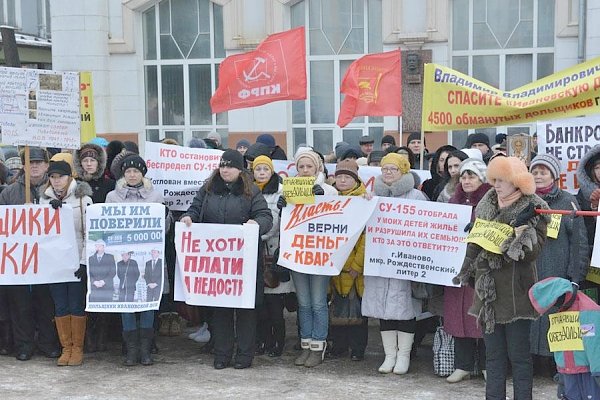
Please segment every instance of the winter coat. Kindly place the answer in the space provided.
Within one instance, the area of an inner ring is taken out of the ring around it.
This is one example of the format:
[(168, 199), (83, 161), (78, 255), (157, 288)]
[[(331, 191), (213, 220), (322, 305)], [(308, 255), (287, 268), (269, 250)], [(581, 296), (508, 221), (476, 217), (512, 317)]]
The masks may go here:
[[(458, 180), (454, 180), (451, 178), (450, 180), (446, 182), (442, 189), (437, 197), (436, 201), (439, 202), (444, 203), (448, 203), (450, 199), (454, 194), (458, 186), (460, 186)], [(443, 182), (439, 183), (442, 184)]]
[(440, 157), (443, 152), (450, 152), (457, 149), (453, 146), (449, 145), (445, 145), (440, 147), (435, 153), (431, 161), (429, 169), (430, 169), (431, 177), (430, 179), (425, 180), (421, 186), (421, 190), (425, 193), (430, 200), (436, 201), (439, 193), (436, 188), (440, 183), (442, 181), (442, 177), (438, 171), (438, 164)]
[[(466, 338), (482, 338), (481, 328), (477, 323), (477, 319), (467, 313), (472, 304), (475, 292), (473, 288), (468, 286), (454, 287), (448, 286), (444, 288), (444, 300), (443, 304), (444, 330), (451, 335), (455, 337)], [(462, 185), (458, 185), (455, 193), (448, 203), (455, 204), (469, 205), (473, 206), (471, 220), (472, 223), (475, 218), (475, 208), (482, 198), (492, 188), (489, 184), (483, 183), (478, 189), (471, 193), (465, 193), (462, 188)]]
[[(362, 315), (387, 320), (409, 320), (416, 317), (416, 313), (413, 305), (411, 285), (411, 281), (391, 278), (364, 276), (364, 291), (362, 305)], [(426, 200), (425, 195), (418, 190), (414, 189), (414, 179), (412, 174), (404, 174), (399, 180), (390, 185), (384, 183), (381, 176), (376, 177), (374, 183), (374, 191), (377, 196), (390, 197), (419, 200)]]
[[(600, 377), (600, 335), (592, 333), (600, 327), (600, 306), (582, 292), (577, 291), (575, 299), (571, 306), (559, 311), (579, 311), (579, 321), (582, 328), (583, 351), (559, 351), (554, 353), (554, 358), (557, 365), (558, 372), (565, 374), (577, 374), (590, 372), (593, 377)], [(559, 297), (566, 295), (565, 302), (571, 300), (573, 295), (570, 281), (556, 277), (549, 277), (535, 284), (528, 293), (534, 307), (541, 315), (553, 310), (558, 311), (554, 305)], [(596, 329), (584, 334), (584, 325), (588, 329)]]
[(324, 195), (337, 195), (338, 193), (336, 189), (332, 186), (325, 182), (326, 178), (325, 174), (321, 172), (319, 172), (317, 176), (315, 181), (315, 185), (318, 185), (322, 187), (324, 192)]
[[(7, 186), (0, 194), (0, 205), (22, 205), (26, 203), (25, 188), (25, 173), (21, 171), (15, 182)], [(39, 196), (40, 188), (45, 187), (48, 179), (46, 175), (37, 185), (30, 185), (31, 201), (35, 204), (39, 204)]]
[(273, 160), (287, 160), (287, 157), (283, 149), (276, 145), (276, 146), (270, 149), (270, 153), (269, 157)]
[[(279, 247), (280, 223), (280, 211), (277, 206), (277, 202), (283, 191), (283, 187), (280, 182), (280, 178), (278, 174), (274, 173), (262, 190), (262, 194), (271, 212), (273, 219), (273, 226), (267, 233), (261, 236), (261, 239), (265, 242), (266, 250), (271, 255), (275, 254), (275, 253)], [(289, 293), (294, 291), (294, 287), (291, 279), (286, 282), (282, 282), (275, 288), (264, 287), (264, 294), (276, 294)]]
[[(196, 223), (232, 224), (241, 225), (252, 219), (259, 225), (259, 236), (265, 235), (272, 228), (273, 217), (265, 199), (256, 185), (252, 184), (251, 189), (251, 196), (247, 197), (244, 193), (243, 182), (241, 176), (237, 181), (227, 185), (217, 171), (199, 190), (184, 216), (188, 216)], [(262, 305), (263, 281), (261, 259), (261, 250), (258, 254), (256, 288), (256, 305)]]
[[(587, 237), (583, 218), (579, 217), (575, 218), (569, 215), (562, 215), (557, 239), (547, 238), (547, 242), (536, 261), (538, 277), (539, 281), (551, 277), (560, 277), (576, 282), (583, 282), (587, 273), (589, 262)], [(549, 326), (549, 320), (547, 315), (543, 315), (537, 320), (532, 322), (530, 340), (532, 353), (545, 356), (551, 356), (546, 336)], [(551, 193), (542, 197), (548, 204), (550, 209), (567, 210), (572, 210), (572, 203), (576, 204), (575, 197), (571, 194), (555, 187)]]
[[(85, 234), (86, 208), (93, 203), (91, 197), (92, 191), (89, 185), (84, 182), (79, 182), (73, 179), (68, 188), (66, 194), (62, 200), (63, 204), (69, 204), (73, 210), (73, 215), (75, 231), (75, 235), (80, 256), (80, 264), (87, 265), (86, 249), (85, 242)], [(40, 204), (49, 204), (50, 201), (57, 198), (51, 186), (40, 189)]]
[[(576, 196), (581, 210), (586, 211), (591, 211), (591, 207), (590, 198), (591, 194), (595, 189), (600, 188), (600, 184), (596, 183), (591, 176), (593, 168), (593, 163), (600, 155), (600, 145), (597, 145), (585, 154), (579, 162), (576, 174), (579, 190)], [(587, 232), (590, 257), (593, 248), (596, 226), (596, 217), (583, 217)]]
[[(473, 243), (468, 244), (465, 258), (460, 273), (453, 279), (453, 283), (466, 285), (470, 278), (475, 278), (475, 295), (468, 313), (476, 317), (479, 324), (484, 327), (486, 333), (494, 333), (495, 323), (506, 324), (521, 319), (536, 319), (537, 315), (533, 309), (527, 294), (529, 289), (537, 280), (536, 266), (535, 262), (546, 239), (546, 228), (550, 218), (546, 215), (536, 215), (528, 221), (526, 230), (517, 238), (513, 233), (500, 246), (502, 254), (492, 253)], [(489, 190), (476, 207), (476, 217), (489, 221), (495, 221), (509, 225), (514, 222), (519, 213), (531, 203), (544, 209), (548, 209), (546, 202), (536, 195), (524, 195), (510, 206), (499, 209), (496, 190)]]
[(136, 284), (140, 276), (140, 272), (139, 267), (136, 261), (130, 258), (127, 262), (123, 260), (117, 262), (117, 274), (119, 281), (119, 301), (125, 301), (129, 302), (133, 301), (136, 289)]
[(89, 174), (85, 172), (81, 164), (80, 154), (81, 150), (74, 151), (73, 156), (73, 167), (79, 179), (88, 183), (92, 191), (92, 201), (96, 204), (105, 202), (107, 194), (115, 189), (115, 182), (114, 180), (104, 176), (104, 171), (106, 167), (107, 158), (106, 153), (103, 148), (92, 143), (86, 143), (84, 147), (94, 149), (99, 156), (98, 167), (94, 174)]
[[(365, 232), (363, 231), (345, 263), (339, 275), (332, 277), (330, 284), (340, 296), (347, 296), (350, 292), (351, 289), (355, 284), (357, 293), (361, 298), (364, 293), (364, 277), (363, 273), (364, 269), (365, 241)], [(366, 188), (362, 182), (348, 193), (344, 195), (340, 191), (340, 195), (351, 196), (361, 196), (367, 193)], [(359, 275), (355, 278), (350, 275), (351, 270), (356, 271)]]

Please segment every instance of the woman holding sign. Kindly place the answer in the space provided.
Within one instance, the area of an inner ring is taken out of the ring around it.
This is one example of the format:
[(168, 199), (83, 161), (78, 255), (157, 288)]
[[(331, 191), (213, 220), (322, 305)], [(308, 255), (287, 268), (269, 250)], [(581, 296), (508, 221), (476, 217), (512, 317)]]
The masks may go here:
[[(194, 223), (232, 224), (255, 223), (259, 225), (259, 235), (265, 235), (272, 227), (273, 217), (262, 194), (245, 169), (244, 157), (236, 150), (228, 149), (222, 155), (219, 165), (219, 169), (214, 171), (198, 192), (189, 208), (180, 220), (188, 226)], [(230, 365), (233, 354), (235, 338), (237, 338), (237, 351), (234, 368), (242, 370), (251, 366), (255, 351), (256, 325), (256, 309), (237, 309), (222, 307), (214, 307), (213, 330), (211, 334), (214, 338), (214, 369), (224, 369)], [(256, 305), (260, 306), (262, 302), (263, 284), (262, 269), (259, 262), (257, 268), (256, 293)]]
[[(475, 316), (483, 329), (486, 349), (486, 399), (506, 399), (507, 354), (512, 366), (514, 399), (532, 399), (533, 376), (529, 337), (531, 321), (537, 318), (528, 296), (528, 290), (536, 281), (536, 260), (546, 239), (549, 216), (535, 214), (535, 207), (548, 208), (547, 203), (535, 194), (536, 187), (533, 176), (529, 173), (525, 164), (515, 157), (495, 157), (488, 165), (487, 178), (494, 188), (486, 193), (476, 208), (476, 223), (481, 220), (497, 227), (493, 238), (487, 235), (476, 243), (468, 243), (466, 255), (460, 273), (453, 279), (453, 283), (466, 285), (474, 279), (475, 294), (469, 314)], [(476, 236), (475, 226), (471, 231), (471, 235)]]
[[(410, 360), (410, 354), (416, 328), (416, 312), (413, 305), (411, 282), (407, 280), (380, 277), (364, 276), (364, 295), (362, 305), (363, 316), (376, 318), (380, 318), (380, 329), (385, 355), (385, 359), (378, 372), (385, 373), (406, 374), (409, 368)], [(414, 189), (414, 179), (410, 171), (410, 165), (406, 158), (396, 153), (389, 153), (381, 161), (381, 168), (382, 174), (375, 179), (374, 191), (377, 196), (390, 197), (427, 201), (426, 197), (421, 191)]]
[[(446, 379), (450, 383), (455, 383), (470, 377), (470, 371), (474, 370), (475, 355), (478, 355), (479, 369), (483, 371), (485, 377), (486, 372), (485, 361), (485, 347), (483, 342), (481, 329), (476, 320), (473, 316), (468, 315), (468, 310), (471, 306), (475, 290), (469, 286), (457, 287), (444, 287), (444, 330), (454, 337), (454, 365), (455, 371)], [(449, 203), (473, 206), (471, 222), (475, 220), (475, 208), (482, 198), (491, 188), (486, 179), (486, 171), (487, 167), (483, 161), (474, 158), (470, 158), (463, 161), (459, 167), (459, 184), (454, 195), (450, 198)]]
[(75, 366), (83, 364), (83, 349), (86, 326), (85, 306), (86, 284), (83, 279), (86, 275), (86, 268), (87, 260), (84, 243), (85, 231), (85, 214), (87, 206), (92, 203), (90, 186), (84, 182), (78, 182), (73, 179), (71, 166), (65, 161), (50, 161), (48, 171), (49, 182), (40, 194), (40, 204), (51, 204), (53, 208), (61, 207), (63, 203), (71, 206), (73, 210), (73, 217), (79, 254), (81, 255), (79, 268), (74, 274), (81, 281), (51, 284), (50, 289), (55, 308), (55, 322), (63, 353), (57, 361), (58, 366)]
[[(584, 281), (587, 273), (589, 263), (588, 242), (583, 218), (566, 215), (553, 214), (548, 229), (547, 238), (548, 242), (542, 249), (541, 253), (536, 262), (539, 281), (551, 277), (565, 278), (573, 282), (579, 283)], [(550, 154), (539, 154), (532, 160), (530, 170), (534, 177), (536, 188), (536, 194), (546, 201), (551, 209), (562, 210), (571, 210), (578, 209), (578, 204), (575, 196), (558, 188), (558, 181), (560, 177), (561, 163), (556, 157)], [(534, 371), (552, 378), (556, 373), (556, 369), (553, 357), (548, 345), (547, 334), (549, 327), (549, 319), (547, 314), (532, 322), (531, 331), (531, 352), (534, 356)]]

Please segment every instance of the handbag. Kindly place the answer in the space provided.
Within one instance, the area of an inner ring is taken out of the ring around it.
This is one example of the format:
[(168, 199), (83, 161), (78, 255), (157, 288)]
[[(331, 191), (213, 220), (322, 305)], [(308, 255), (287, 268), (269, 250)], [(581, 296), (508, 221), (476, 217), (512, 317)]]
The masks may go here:
[(433, 359), (434, 373), (441, 377), (446, 377), (450, 375), (454, 372), (454, 338), (444, 330), (443, 326), (438, 326), (434, 335), (433, 342)]
[(354, 283), (349, 293), (346, 297), (338, 294), (336, 290), (333, 290), (332, 300), (329, 306), (329, 323), (333, 326), (342, 326), (361, 325), (364, 320), (361, 311), (361, 300), (358, 295)]

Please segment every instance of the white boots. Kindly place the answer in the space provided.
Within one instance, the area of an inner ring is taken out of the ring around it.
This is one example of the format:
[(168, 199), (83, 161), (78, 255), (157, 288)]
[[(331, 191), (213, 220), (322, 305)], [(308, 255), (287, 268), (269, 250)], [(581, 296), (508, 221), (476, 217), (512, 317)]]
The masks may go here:
[(455, 371), (449, 376), (446, 379), (448, 383), (455, 383), (459, 382), (463, 380), (470, 379), (470, 373), (471, 372), (460, 369), (455, 369)]
[(395, 365), (393, 369), (394, 374), (402, 375), (407, 373), (409, 368), (410, 362), (410, 355), (412, 347), (414, 337), (414, 333), (409, 333), (397, 331), (398, 342), (398, 348)]
[(378, 370), (381, 373), (391, 373), (393, 370), (396, 363), (396, 358), (398, 349), (397, 345), (398, 345), (397, 331), (380, 331), (385, 354), (385, 359), (383, 363)]

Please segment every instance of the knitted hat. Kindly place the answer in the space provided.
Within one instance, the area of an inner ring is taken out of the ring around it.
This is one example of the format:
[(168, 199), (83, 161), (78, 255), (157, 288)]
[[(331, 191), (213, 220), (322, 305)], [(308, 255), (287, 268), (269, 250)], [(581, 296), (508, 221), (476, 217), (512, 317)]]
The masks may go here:
[(387, 143), (395, 146), (396, 144), (395, 138), (391, 135), (384, 135), (381, 141), (382, 146), (385, 143)]
[(256, 140), (257, 143), (262, 143), (269, 147), (274, 147), (276, 143), (274, 137), (270, 134), (266, 134), (266, 133), (258, 136)]
[(140, 171), (144, 177), (147, 172), (147, 167), (145, 162), (142, 157), (136, 154), (133, 154), (126, 157), (123, 161), (121, 165), (121, 170), (124, 175), (126, 170), (130, 168), (134, 168)]
[(471, 148), (473, 144), (478, 143), (482, 143), (490, 147), (489, 137), (484, 133), (479, 132), (481, 133), (475, 133), (468, 136), (465, 146), (465, 148)]
[(373, 162), (380, 162), (382, 159), (384, 155), (384, 152), (380, 150), (373, 150), (369, 155), (367, 160), (367, 164), (369, 164)]
[(459, 150), (461, 151), (469, 157), (467, 158), (475, 158), (480, 160), (483, 161), (483, 156), (480, 150), (476, 149), (467, 148)]
[(104, 148), (109, 144), (108, 140), (102, 137), (96, 137), (89, 142), (99, 146)]
[[(407, 145), (410, 144), (411, 141), (416, 140), (421, 140), (421, 133), (419, 132), (414, 132), (410, 133), (407, 139)], [(423, 137), (423, 145), (425, 145), (425, 140)]]
[(93, 144), (89, 145), (91, 144), (83, 144), (78, 152), (79, 153), (78, 157), (80, 161), (80, 163), (84, 159), (88, 157), (92, 158), (99, 162), (101, 161), (101, 155), (98, 151), (97, 145)]
[(21, 169), (23, 165), (22, 164), (20, 157), (9, 157), (5, 162), (5, 166), (10, 170), (16, 170)]
[(339, 159), (343, 160), (348, 158), (353, 157), (357, 159), (362, 157), (364, 155), (363, 154), (361, 150), (358, 146), (347, 146), (341, 149), (340, 150), (340, 157)]
[(369, 135), (365, 135), (367, 136), (361, 136), (359, 139), (359, 144), (361, 145), (366, 144), (370, 144), (374, 143), (374, 139)]
[(380, 163), (381, 166), (388, 164), (394, 165), (399, 168), (402, 174), (407, 174), (410, 170), (410, 164), (408, 160), (404, 157), (396, 153), (389, 153), (383, 157)]
[(552, 175), (554, 180), (558, 180), (560, 176), (561, 166), (560, 162), (553, 154), (538, 154), (531, 162), (529, 171), (533, 171), (534, 166), (542, 165), (548, 168)]
[(340, 159), (341, 157), (341, 153), (345, 148), (349, 146), (349, 143), (345, 142), (337, 142), (334, 149), (335, 153), (336, 159)]
[(188, 144), (189, 149), (190, 148), (207, 148), (207, 146), (204, 140), (197, 138), (191, 138)]
[(533, 176), (532, 174), (528, 172), (526, 165), (519, 159), (515, 157), (497, 157), (489, 162), (487, 172), (488, 182), (493, 185), (498, 177), (509, 182), (520, 190), (525, 195), (530, 195), (535, 193), (536, 187)]
[(342, 174), (351, 176), (357, 183), (360, 182), (360, 178), (358, 176), (358, 171), (359, 167), (356, 161), (351, 159), (347, 159), (341, 161), (337, 163), (335, 173), (336, 177)]
[(222, 139), (220, 134), (218, 133), (219, 132), (213, 131), (209, 133), (206, 138), (214, 141), (219, 145), (222, 143)]
[(486, 177), (486, 173), (487, 167), (485, 163), (479, 159), (473, 158), (469, 158), (463, 161), (462, 161), (459, 167), (459, 175), (461, 175), (466, 171), (470, 171), (477, 175), (481, 181), (481, 182), (485, 183), (487, 181)]
[(250, 146), (250, 142), (246, 139), (242, 139), (238, 141), (236, 145), (236, 149), (240, 149), (238, 148), (243, 147), (249, 148)]
[(123, 171), (121, 167), (124, 159), (132, 155), (136, 154), (131, 152), (124, 150), (123, 151), (115, 156), (110, 166), (110, 171), (112, 175), (115, 179), (120, 179), (123, 175)]
[(304, 151), (299, 151), (296, 153), (295, 160), (296, 168), (302, 158), (307, 158), (312, 163), (316, 166), (317, 172), (323, 172), (323, 164), (319, 155), (315, 152), (311, 150), (306, 150)]
[(237, 150), (231, 149), (227, 149), (222, 153), (221, 159), (219, 163), (219, 167), (230, 167), (235, 168), (240, 170), (244, 170), (245, 166), (244, 157)]
[(244, 156), (247, 160), (251, 162), (256, 158), (261, 155), (266, 155), (266, 156), (270, 155), (270, 150), (267, 146), (262, 143), (254, 143), (249, 146)]
[(48, 176), (49, 176), (53, 174), (58, 174), (62, 176), (65, 175), (71, 176), (72, 174), (72, 169), (69, 163), (65, 161), (50, 161), (48, 170), (47, 172)]
[(275, 171), (274, 166), (272, 161), (269, 157), (262, 155), (255, 158), (252, 164), (252, 169), (254, 169), (259, 165), (265, 165), (269, 167), (272, 172), (274, 172)]
[[(40, 161), (49, 162), (49, 157), (47, 152), (44, 148), (36, 147), (30, 147), (30, 151), (29, 155), (30, 157), (30, 161)], [(22, 150), (20, 155), (22, 164), (24, 165), (25, 163), (25, 152), (26, 151)]]

